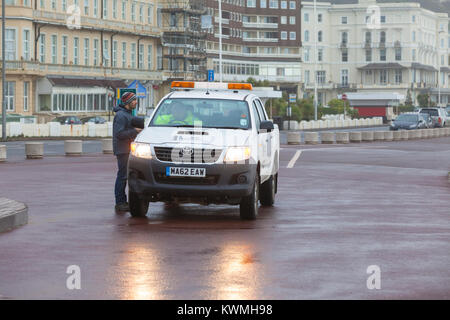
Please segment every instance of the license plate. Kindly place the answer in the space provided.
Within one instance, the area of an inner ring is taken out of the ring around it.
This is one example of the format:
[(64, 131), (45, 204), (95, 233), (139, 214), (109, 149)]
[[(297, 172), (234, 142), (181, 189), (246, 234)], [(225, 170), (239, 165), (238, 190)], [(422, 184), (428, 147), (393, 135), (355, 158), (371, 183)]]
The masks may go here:
[(181, 177), (206, 177), (206, 169), (204, 168), (197, 168), (177, 167), (166, 167), (166, 176)]

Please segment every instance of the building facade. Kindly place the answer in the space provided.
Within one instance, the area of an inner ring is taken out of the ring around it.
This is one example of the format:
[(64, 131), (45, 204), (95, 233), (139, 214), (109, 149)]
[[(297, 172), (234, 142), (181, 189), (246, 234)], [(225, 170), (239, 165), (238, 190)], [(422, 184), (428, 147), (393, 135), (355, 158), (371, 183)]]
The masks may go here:
[(301, 86), (303, 95), (309, 96), (314, 94), (315, 81), (317, 81), (319, 104), (325, 105), (330, 100), (345, 92), (378, 93), (397, 93), (409, 97), (417, 105), (417, 96), (422, 93), (430, 94), (432, 100), (437, 102), (437, 98), (441, 92), (441, 106), (450, 102), (449, 77), (449, 18), (447, 13), (437, 13), (423, 8), (417, 3), (379, 3), (374, 0), (359, 0), (357, 4), (333, 4), (329, 2), (317, 2), (316, 16), (314, 15), (313, 1), (303, 2), (302, 15), (303, 49), (303, 80)]
[[(257, 80), (267, 80), (283, 89), (291, 87), (296, 89), (301, 79), (301, 54), (300, 50), (301, 44), (301, 1), (257, 0), (224, 0), (222, 4), (222, 60), (223, 70), (222, 77), (223, 81), (245, 81), (251, 77)], [(212, 17), (210, 25), (202, 26), (207, 35), (206, 40), (206, 50), (208, 58), (207, 68), (215, 70), (215, 80), (220, 80), (219, 55), (219, 11), (217, 0), (206, 0), (207, 14)]]
[(156, 0), (143, 0), (139, 1), (119, 0), (6, 0), (6, 71), (7, 77), (6, 90), (7, 112), (38, 116), (40, 122), (47, 121), (56, 115), (73, 114), (80, 115), (109, 114), (114, 104), (117, 88), (125, 87), (134, 80), (139, 80), (147, 89), (146, 99), (140, 99), (140, 112), (142, 113), (158, 101), (158, 88), (165, 78), (158, 61), (160, 51), (160, 28), (158, 24), (158, 5)]

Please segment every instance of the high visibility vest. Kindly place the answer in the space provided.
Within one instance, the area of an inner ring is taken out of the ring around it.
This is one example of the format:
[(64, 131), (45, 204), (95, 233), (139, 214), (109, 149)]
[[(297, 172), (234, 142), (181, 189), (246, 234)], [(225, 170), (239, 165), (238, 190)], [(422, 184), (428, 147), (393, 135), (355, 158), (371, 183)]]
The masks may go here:
[(194, 121), (195, 121), (199, 120), (196, 118), (191, 114), (190, 114), (183, 120), (174, 120), (174, 118), (172, 114), (168, 114), (170, 115), (160, 115), (156, 118), (154, 123), (158, 125), (169, 124), (175, 124), (190, 125), (194, 125)]

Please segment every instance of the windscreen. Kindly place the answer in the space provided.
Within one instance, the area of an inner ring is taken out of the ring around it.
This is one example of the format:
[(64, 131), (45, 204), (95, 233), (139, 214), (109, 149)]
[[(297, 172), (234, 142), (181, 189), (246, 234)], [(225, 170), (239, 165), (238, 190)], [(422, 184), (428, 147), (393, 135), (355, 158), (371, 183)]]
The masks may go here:
[(404, 115), (399, 115), (395, 121), (404, 122), (416, 122), (418, 121), (418, 117), (417, 115), (413, 115), (409, 114), (410, 115), (402, 114)]
[(248, 106), (246, 102), (242, 101), (219, 99), (185, 99), (181, 98), (171, 99), (169, 98), (164, 100), (160, 106), (156, 111), (149, 126), (189, 127), (199, 126), (206, 128), (248, 129), (251, 127)]
[(426, 113), (430, 115), (431, 116), (438, 116), (439, 114), (438, 115), (438, 110), (434, 109), (424, 109), (419, 113)]

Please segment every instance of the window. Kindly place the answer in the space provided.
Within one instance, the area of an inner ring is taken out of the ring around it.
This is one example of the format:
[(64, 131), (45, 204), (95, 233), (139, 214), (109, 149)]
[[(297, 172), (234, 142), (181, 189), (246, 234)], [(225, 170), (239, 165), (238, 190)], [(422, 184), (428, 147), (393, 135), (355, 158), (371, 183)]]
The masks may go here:
[(98, 61), (98, 53), (99, 45), (99, 41), (98, 39), (94, 39), (93, 50), (93, 65), (96, 66), (97, 66), (99, 62)]
[(412, 49), (412, 61), (416, 61), (416, 49)]
[(384, 31), (383, 30), (380, 34), (380, 43), (386, 43), (386, 32)]
[(133, 22), (136, 21), (136, 5), (133, 1), (131, 9), (131, 17)]
[(108, 2), (107, 0), (103, 0), (103, 13), (102, 15), (103, 19), (107, 19), (108, 17)]
[(67, 9), (67, 0), (62, 0), (62, 10), (65, 12)]
[(89, 64), (89, 60), (90, 44), (90, 40), (89, 38), (85, 38), (84, 41), (84, 65), (88, 66)]
[(401, 84), (402, 82), (402, 70), (400, 69), (396, 69), (395, 72), (395, 84)]
[(138, 64), (138, 68), (143, 68), (144, 60), (144, 46), (145, 45), (141, 44), (139, 46), (139, 51)]
[(148, 7), (148, 18), (147, 22), (148, 24), (152, 24), (153, 22), (153, 7), (154, 6), (150, 5)]
[(68, 63), (67, 58), (67, 53), (68, 37), (66, 36), (62, 36), (62, 64), (66, 64)]
[(122, 68), (126, 68), (127, 67), (126, 64), (126, 48), (127, 44), (126, 42), (122, 42)]
[(309, 42), (309, 30), (305, 30), (304, 33), (304, 40), (305, 42)]
[(109, 41), (107, 40), (103, 40), (103, 65), (107, 67), (109, 64), (109, 58), (110, 60), (109, 53)]
[(143, 10), (144, 12), (143, 7), (144, 7), (142, 3), (139, 8), (139, 20), (142, 24), (144, 21), (144, 15)]
[(380, 84), (383, 85), (387, 84), (387, 70), (380, 70)]
[(85, 15), (89, 15), (89, 0), (84, 0), (84, 13)]
[(113, 0), (113, 8), (112, 12), (114, 20), (115, 19), (117, 19), (117, 1), (119, 0)]
[(73, 55), (74, 53), (73, 62), (74, 65), (78, 65), (79, 63), (79, 39), (78, 37), (74, 37), (74, 41), (73, 44), (74, 48)]
[(94, 9), (93, 7), (94, 12), (94, 16), (97, 17), (98, 17), (98, 0), (93, 0), (94, 2)]
[(319, 84), (324, 84), (326, 80), (326, 72), (324, 71), (317, 71), (316, 74), (316, 82)]
[(413, 31), (412, 34), (412, 41), (416, 41), (416, 31)]
[(290, 16), (289, 19), (289, 21), (291, 25), (295, 25), (296, 21), (296, 17), (294, 16)]
[(274, 9), (278, 9), (278, 0), (269, 0), (269, 8)]
[(126, 6), (127, 2), (126, 1), (122, 1), (122, 20), (126, 20)]
[(250, 7), (255, 8), (256, 6), (256, 0), (247, 0), (247, 7)]
[(395, 48), (395, 60), (397, 61), (401, 61), (402, 59), (402, 49), (400, 48)]
[(287, 1), (281, 1), (280, 8), (283, 9), (287, 9)]
[(323, 33), (324, 32), (320, 31), (318, 33), (318, 42), (322, 42), (323, 38)]
[(51, 48), (52, 64), (57, 64), (57, 35), (52, 35), (51, 40)]
[(267, 0), (260, 0), (260, 8), (267, 8)]
[(8, 60), (17, 60), (16, 51), (16, 30), (14, 29), (6, 29), (5, 32), (6, 32), (5, 41), (5, 59)]
[(289, 35), (290, 40), (296, 40), (296, 32), (290, 32)]
[(380, 49), (380, 61), (386, 61), (386, 49)]
[(117, 41), (113, 41), (112, 46), (112, 67), (117, 67), (117, 51), (118, 43)]
[(30, 31), (28, 30), (23, 30), (23, 56), (24, 60), (30, 60), (31, 56), (30, 49)]
[(147, 58), (148, 62), (147, 65), (149, 70), (153, 70), (152, 69), (153, 62), (152, 64), (153, 56), (153, 47), (152, 45), (148, 45), (148, 51)]
[(322, 14), (318, 14), (317, 19), (318, 23), (322, 23), (323, 19), (323, 15)]
[(9, 81), (7, 81), (6, 84), (5, 98), (6, 102), (6, 110), (9, 111), (14, 111), (15, 109), (15, 82)]
[(380, 19), (381, 24), (382, 23), (386, 23), (386, 16), (381, 16)]
[(372, 50), (370, 49), (366, 49), (365, 54), (366, 58), (366, 62), (371, 62), (372, 60)]
[(342, 52), (342, 56), (341, 59), (342, 57), (342, 62), (348, 62), (348, 52), (347, 50), (343, 50)]
[(25, 81), (23, 84), (23, 111), (28, 111), (29, 109), (29, 90), (30, 82)]
[(344, 86), (348, 86), (348, 71), (347, 69), (343, 69), (342, 71), (341, 69), (341, 85)]
[(303, 18), (304, 22), (309, 22), (309, 13), (304, 13), (304, 20)]
[(346, 32), (342, 32), (341, 36), (341, 40), (342, 44), (347, 44), (348, 42), (348, 33)]
[(341, 17), (341, 24), (347, 24), (348, 22), (348, 17), (344, 16), (345, 17)]
[(309, 48), (305, 48), (304, 51), (304, 60), (305, 62), (309, 62), (310, 58), (310, 52)]
[(40, 39), (40, 61), (41, 63), (45, 63), (46, 58), (45, 55), (46, 48), (45, 45), (46, 41), (45, 34), (42, 34), (41, 32)]
[(56, 0), (52, 0), (51, 3), (51, 8), (54, 10), (56, 10)]
[(365, 42), (366, 44), (370, 44), (372, 41), (372, 33), (370, 32), (366, 32), (365, 35)]
[(321, 62), (323, 61), (323, 49), (318, 49), (318, 61)]
[(131, 45), (131, 68), (135, 69), (136, 67), (136, 45), (137, 44), (133, 43)]
[(305, 70), (305, 84), (309, 84), (310, 82), (310, 70)]
[(287, 17), (285, 16), (281, 16), (280, 23), (283, 24), (287, 24)]
[(290, 1), (289, 4), (290, 8), (289, 6), (289, 9), (294, 10), (296, 9), (296, 2), (294, 1)]
[(287, 40), (287, 32), (286, 31), (282, 31), (281, 34), (281, 40)]

